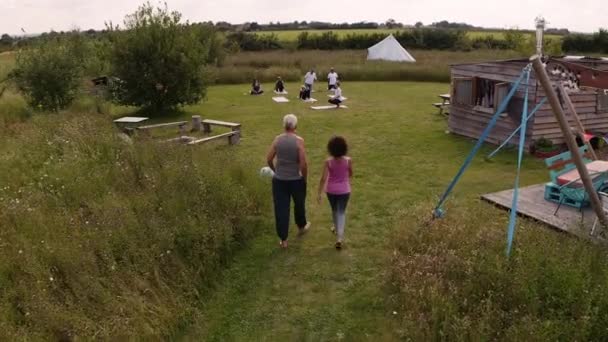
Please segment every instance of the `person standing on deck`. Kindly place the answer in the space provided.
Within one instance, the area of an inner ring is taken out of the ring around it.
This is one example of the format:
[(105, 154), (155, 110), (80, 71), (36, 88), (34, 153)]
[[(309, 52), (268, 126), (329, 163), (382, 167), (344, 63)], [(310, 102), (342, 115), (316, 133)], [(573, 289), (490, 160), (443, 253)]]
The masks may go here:
[(310, 71), (305, 74), (304, 79), (304, 83), (307, 88), (312, 92), (314, 83), (317, 79), (317, 76), (313, 68)]
[(307, 222), (305, 204), (306, 199), (308, 168), (304, 140), (296, 134), (296, 130), (298, 119), (294, 114), (287, 114), (283, 120), (284, 133), (275, 138), (267, 155), (267, 164), (275, 173), (272, 182), (272, 188), (276, 228), (277, 233), (280, 239), (280, 246), (285, 249), (288, 245), (288, 240), (291, 200), (294, 200), (294, 218), (301, 234), (305, 233), (310, 227), (310, 222)]

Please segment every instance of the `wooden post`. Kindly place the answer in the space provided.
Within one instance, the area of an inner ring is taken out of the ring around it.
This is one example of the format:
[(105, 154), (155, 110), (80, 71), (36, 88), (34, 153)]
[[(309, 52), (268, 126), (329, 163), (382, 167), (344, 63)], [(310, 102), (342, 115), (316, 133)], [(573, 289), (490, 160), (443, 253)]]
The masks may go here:
[(201, 131), (202, 127), (202, 119), (200, 115), (193, 115), (192, 118), (192, 131)]
[(236, 130), (238, 131), (234, 131), (232, 132), (236, 132), (228, 137), (230, 146), (231, 145), (235, 145), (239, 144), (240, 140), (240, 131)]
[(568, 121), (564, 113), (559, 100), (543, 64), (540, 59), (540, 56), (536, 55), (530, 58), (536, 75), (536, 77), (544, 89), (547, 97), (559, 124), (570, 152), (586, 191), (590, 199), (591, 205), (597, 216), (600, 222), (604, 227), (608, 227), (608, 221), (604, 213), (601, 201), (593, 186), (592, 180), (580, 153), (575, 138), (572, 134)]
[(597, 156), (591, 145), (590, 141), (585, 141), (585, 130), (573, 104), (568, 94), (562, 84), (559, 84), (558, 87), (559, 90), (569, 111), (573, 118), (583, 142), (587, 145), (593, 160), (598, 160)]
[(211, 124), (205, 122), (204, 124), (203, 122), (203, 132), (207, 134), (210, 134), (212, 132), (211, 125)]

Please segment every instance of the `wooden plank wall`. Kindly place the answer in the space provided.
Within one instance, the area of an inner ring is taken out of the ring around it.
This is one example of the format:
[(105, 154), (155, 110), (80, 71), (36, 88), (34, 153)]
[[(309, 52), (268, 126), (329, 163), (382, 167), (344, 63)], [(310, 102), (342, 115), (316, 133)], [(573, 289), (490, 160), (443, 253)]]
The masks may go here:
[[(456, 65), (452, 67), (452, 77), (477, 77), (506, 82), (514, 82), (527, 63), (518, 61), (508, 61), (506, 62), (493, 62), (465, 65)], [(492, 114), (476, 111), (470, 106), (452, 104), (448, 124), (450, 132), (477, 139), (490, 121)], [(598, 113), (597, 108), (597, 94), (595, 90), (589, 88), (570, 95), (586, 131), (608, 133), (608, 112)], [(542, 137), (552, 140), (556, 145), (564, 142), (563, 135), (549, 104), (544, 104), (530, 121), (527, 132), (527, 140), (531, 144), (525, 147), (528, 149), (534, 141)], [(488, 142), (495, 144), (500, 144), (519, 126), (524, 94), (525, 85), (521, 85), (509, 108), (509, 116), (500, 118), (495, 128), (488, 138)], [(544, 90), (539, 86), (533, 72), (529, 83), (532, 88), (530, 94), (529, 111), (545, 96)], [(519, 137), (515, 136), (510, 143), (517, 145)]]
[[(457, 65), (452, 67), (452, 78), (459, 77), (478, 77), (503, 82), (514, 82), (520, 74), (527, 63), (525, 62), (514, 61), (512, 62), (492, 62), (464, 65)], [(477, 139), (481, 134), (491, 119), (492, 114), (476, 110), (470, 106), (454, 104), (450, 106), (450, 115), (448, 123), (450, 132), (461, 135)], [(522, 84), (515, 95), (513, 100), (508, 109), (509, 115), (500, 117), (495, 127), (488, 137), (487, 141), (494, 144), (501, 144), (520, 124), (521, 112), (525, 90), (525, 84)], [(531, 75), (530, 83), (533, 87), (530, 93), (530, 101), (529, 105), (533, 106), (536, 95), (536, 79)], [(519, 140), (519, 133), (512, 139), (511, 143), (517, 145)], [(532, 137), (532, 130), (530, 127), (527, 131), (527, 137)]]

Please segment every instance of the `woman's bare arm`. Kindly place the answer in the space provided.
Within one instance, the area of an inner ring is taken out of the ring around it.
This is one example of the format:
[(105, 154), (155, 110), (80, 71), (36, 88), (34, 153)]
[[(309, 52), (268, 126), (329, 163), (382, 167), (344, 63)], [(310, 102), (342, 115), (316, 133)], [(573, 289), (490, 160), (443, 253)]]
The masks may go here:
[(328, 164), (326, 160), (323, 165), (323, 169), (321, 175), (318, 188), (318, 200), (321, 201), (321, 197), (323, 192), (325, 191), (328, 175)]
[(274, 160), (276, 156), (276, 139), (275, 139), (272, 144), (270, 148), (266, 158), (267, 160), (267, 165), (274, 171), (272, 172), (276, 172), (274, 161)]
[(304, 180), (306, 181), (307, 180), (308, 172), (308, 166), (306, 152), (304, 144), (304, 140), (301, 138), (298, 139), (299, 155), (299, 161), (300, 171)]

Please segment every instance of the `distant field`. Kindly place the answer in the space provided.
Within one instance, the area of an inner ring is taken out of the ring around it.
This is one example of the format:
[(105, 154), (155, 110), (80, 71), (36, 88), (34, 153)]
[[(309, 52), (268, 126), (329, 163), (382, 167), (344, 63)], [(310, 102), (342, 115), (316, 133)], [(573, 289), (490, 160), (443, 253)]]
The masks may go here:
[[(281, 42), (295, 42), (299, 34), (303, 32), (308, 32), (311, 34), (320, 34), (331, 31), (338, 35), (340, 37), (350, 34), (387, 34), (398, 32), (403, 30), (391, 29), (347, 29), (343, 30), (304, 30), (282, 31), (262, 31), (257, 34), (276, 34)], [(493, 35), (495, 38), (504, 38), (504, 31), (470, 31), (466, 33), (471, 39)], [(561, 39), (561, 36), (557, 35), (549, 35), (546, 37)]]
[[(501, 59), (525, 57), (515, 51), (501, 50), (476, 50), (469, 52), (429, 50), (417, 50), (411, 49), (410, 53), (416, 58), (417, 63), (396, 63), (375, 61), (371, 62), (366, 60), (366, 51), (362, 50), (319, 51), (307, 50), (291, 51), (287, 50), (252, 52), (242, 52), (229, 55), (223, 63), (221, 67), (211, 68), (213, 78), (217, 84), (232, 84), (247, 83), (256, 78), (263, 82), (270, 82), (275, 80), (278, 75), (288, 82), (299, 82), (307, 69), (314, 68), (318, 71), (319, 75), (326, 74), (331, 66), (336, 68), (345, 81), (417, 81), (450, 82), (449, 64), (473, 62)], [(14, 67), (15, 54), (4, 53), (0, 55), (0, 80)]]

